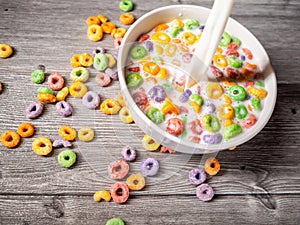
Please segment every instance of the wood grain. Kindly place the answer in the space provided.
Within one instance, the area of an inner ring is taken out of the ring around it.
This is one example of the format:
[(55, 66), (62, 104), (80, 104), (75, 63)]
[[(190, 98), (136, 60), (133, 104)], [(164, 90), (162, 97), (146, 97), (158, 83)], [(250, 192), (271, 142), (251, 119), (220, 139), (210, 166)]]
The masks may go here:
[[(73, 125), (77, 130), (84, 125), (94, 126), (97, 141), (85, 145), (77, 140), (72, 148), (78, 153), (78, 163), (70, 170), (60, 168), (56, 158), (61, 149), (54, 150), (50, 157), (40, 157), (34, 154), (31, 149), (32, 138), (24, 139), (18, 148), (10, 150), (0, 147), (0, 224), (104, 224), (107, 219), (116, 216), (123, 217), (127, 224), (285, 224), (298, 224), (300, 220), (297, 210), (300, 205), (300, 152), (300, 78), (299, 74), (300, 46), (300, 2), (296, 0), (241, 0), (235, 2), (232, 17), (241, 23), (255, 35), (265, 48), (272, 62), (278, 81), (278, 100), (273, 114), (267, 126), (253, 139), (238, 147), (236, 151), (221, 151), (217, 156), (221, 164), (221, 171), (216, 177), (209, 177), (208, 181), (214, 188), (216, 196), (212, 202), (204, 203), (197, 200), (195, 196), (195, 188), (188, 183), (188, 171), (192, 168), (203, 165), (205, 158), (210, 156), (194, 155), (151, 153), (143, 151), (140, 143), (143, 133), (135, 124), (129, 125), (122, 124), (117, 116), (108, 117), (98, 110), (94, 111), (84, 109), (79, 99), (67, 98), (74, 108), (73, 117), (63, 118), (55, 112), (55, 105), (47, 105), (42, 117), (31, 121), (36, 129), (36, 136), (45, 135), (54, 140), (57, 136), (57, 130), (63, 124)], [(72, 68), (68, 62), (74, 53), (92, 52), (99, 45), (113, 51), (113, 39), (107, 34), (102, 42), (94, 43), (86, 39), (86, 30), (85, 19), (91, 15), (104, 14), (113, 22), (120, 26), (118, 19), (121, 12), (118, 7), (119, 1), (52, 1), (48, 0), (10, 1), (0, 0), (0, 41), (12, 45), (15, 51), (13, 57), (6, 59), (0, 59), (0, 81), (5, 86), (0, 98), (0, 132), (10, 129), (16, 129), (21, 122), (30, 121), (24, 117), (24, 110), (28, 104), (35, 100), (37, 85), (29, 81), (30, 73), (40, 64), (45, 65), (47, 74), (57, 71), (64, 75), (68, 84), (70, 84), (68, 77)], [(96, 203), (91, 199), (94, 192), (101, 189), (108, 189), (114, 181), (108, 180), (106, 170), (108, 162), (120, 158), (120, 148), (129, 142), (139, 150), (137, 161), (131, 164), (131, 172), (139, 171), (139, 162), (146, 157), (159, 158), (162, 168), (158, 177), (146, 179), (147, 185), (143, 191), (132, 192), (128, 204), (120, 205), (113, 203)], [(208, 0), (158, 0), (146, 1), (135, 1), (134, 14), (136, 18), (157, 7), (175, 4), (191, 4), (212, 7), (212, 1)], [(90, 89), (100, 93), (101, 98), (116, 97), (119, 91), (119, 83), (115, 82), (107, 88), (100, 88), (93, 83), (96, 72), (91, 69), (91, 78), (87, 84)], [(95, 152), (95, 143), (99, 145)]]

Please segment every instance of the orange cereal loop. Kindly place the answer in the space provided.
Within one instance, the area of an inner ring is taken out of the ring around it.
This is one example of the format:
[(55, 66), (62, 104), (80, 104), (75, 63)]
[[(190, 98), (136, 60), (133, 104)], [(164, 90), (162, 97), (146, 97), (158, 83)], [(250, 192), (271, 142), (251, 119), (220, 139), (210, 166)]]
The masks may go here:
[(154, 31), (156, 32), (166, 30), (169, 26), (166, 24), (159, 24), (159, 25), (155, 27)]
[(70, 62), (70, 63), (73, 68), (80, 67), (81, 67), (81, 63), (79, 61), (80, 54), (74, 54), (71, 59)]
[(110, 34), (115, 27), (115, 24), (114, 24), (110, 22), (106, 22), (102, 24), (101, 27), (102, 28), (104, 33)]
[(5, 132), (1, 134), (1, 141), (2, 145), (8, 148), (13, 148), (17, 146), (19, 144), (20, 140), (20, 135), (18, 133), (11, 130), (9, 130), (5, 131)]
[(11, 46), (7, 44), (0, 44), (0, 57), (3, 58), (7, 58), (11, 56), (13, 52), (13, 50)]
[(100, 110), (104, 113), (109, 115), (116, 114), (120, 111), (121, 107), (119, 103), (116, 100), (112, 99), (107, 99), (103, 101), (100, 106)]
[(104, 16), (102, 14), (98, 14), (97, 18), (98, 16), (98, 18), (101, 22), (102, 23), (108, 22), (107, 21), (108, 19)]
[(31, 137), (34, 133), (34, 128), (32, 124), (28, 123), (23, 123), (19, 125), (18, 128), (17, 132), (20, 136), (24, 138)]
[(209, 158), (205, 161), (204, 168), (205, 172), (210, 175), (215, 175), (219, 172), (220, 168), (220, 166), (219, 162), (216, 158), (212, 157), (210, 158)]
[(32, 150), (38, 155), (44, 156), (50, 154), (52, 150), (52, 142), (47, 138), (43, 136), (36, 138), (32, 143)]
[(70, 86), (69, 91), (70, 95), (76, 98), (81, 98), (85, 95), (88, 90), (86, 86), (87, 85), (85, 85), (81, 82), (78, 81), (73, 83)]
[(87, 18), (86, 21), (87, 26), (96, 25), (100, 25), (101, 22), (99, 18), (95, 16), (91, 16)]
[(123, 15), (122, 13), (119, 19), (121, 23), (125, 25), (129, 25), (133, 23), (135, 19), (134, 20), (134, 16), (130, 13), (124, 13)]
[(112, 36), (115, 38), (123, 38), (127, 30), (124, 28), (117, 28), (115, 31), (114, 35)]
[(103, 37), (103, 31), (101, 27), (102, 26), (96, 25), (93, 25), (89, 26), (87, 31), (87, 35), (89, 39), (96, 42), (101, 40)]
[(82, 66), (87, 67), (91, 66), (93, 63), (93, 59), (91, 55), (87, 53), (84, 53), (79, 56), (79, 61)]
[(55, 103), (56, 101), (56, 99), (55, 95), (46, 93), (38, 93), (37, 98), (37, 100), (45, 103)]
[(73, 128), (69, 126), (61, 126), (59, 129), (58, 133), (64, 140), (71, 141), (75, 140), (76, 136), (76, 130)]

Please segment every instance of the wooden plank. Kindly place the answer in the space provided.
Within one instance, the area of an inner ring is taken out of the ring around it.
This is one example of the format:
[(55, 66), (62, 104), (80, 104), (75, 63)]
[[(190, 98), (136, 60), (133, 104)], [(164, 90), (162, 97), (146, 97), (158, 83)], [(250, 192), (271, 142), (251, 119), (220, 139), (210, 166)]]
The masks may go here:
[(113, 202), (108, 203), (106, 202), (97, 203), (93, 201), (92, 196), (0, 196), (0, 221), (4, 224), (28, 224), (32, 225), (37, 224), (97, 224), (104, 225), (107, 220), (113, 217), (119, 217), (123, 219), (127, 225), (138, 224), (153, 224), (157, 225), (180, 224), (241, 224), (297, 224), (300, 220), (299, 214), (297, 210), (300, 206), (300, 199), (299, 195), (281, 195), (233, 196), (216, 196), (212, 202), (201, 202), (194, 196), (159, 196), (153, 195), (149, 198), (135, 196), (129, 198), (127, 203), (123, 205), (119, 205)]

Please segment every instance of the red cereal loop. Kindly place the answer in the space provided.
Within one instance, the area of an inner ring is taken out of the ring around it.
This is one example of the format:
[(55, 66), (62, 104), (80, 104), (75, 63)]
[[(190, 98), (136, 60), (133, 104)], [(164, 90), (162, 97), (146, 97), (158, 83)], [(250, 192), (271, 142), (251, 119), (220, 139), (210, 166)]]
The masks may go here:
[(253, 57), (252, 53), (249, 49), (245, 48), (242, 48), (242, 50), (246, 57), (251, 60)]
[(222, 78), (223, 76), (223, 72), (218, 68), (212, 65), (211, 64), (209, 68), (210, 70), (210, 71), (213, 76), (213, 77), (218, 78)]
[(230, 43), (227, 47), (228, 51), (229, 49), (232, 50), (236, 50), (240, 47), (235, 43), (234, 42)]
[(133, 94), (133, 98), (135, 102), (138, 106), (145, 105), (148, 103), (148, 99), (146, 94), (143, 92), (137, 92)]
[(147, 40), (147, 38), (148, 40), (150, 36), (146, 34), (144, 34), (140, 35), (140, 37), (138, 39), (138, 43), (141, 43)]
[(189, 139), (190, 141), (196, 143), (200, 143), (200, 139), (201, 141), (200, 137), (194, 136), (190, 136)]
[(225, 51), (227, 52), (225, 54), (228, 56), (234, 56), (239, 57), (239, 53), (235, 50), (233, 49), (229, 49)]
[(106, 87), (107, 86), (111, 83), (111, 79), (110, 76), (104, 73), (99, 73), (101, 74), (98, 74), (95, 78), (96, 83), (100, 86), (102, 87)]
[(183, 123), (180, 119), (176, 118), (171, 118), (165, 123), (167, 123), (166, 126), (166, 131), (171, 134), (175, 135), (179, 135), (183, 130)]
[(250, 86), (253, 86), (254, 85), (254, 81), (250, 80), (252, 81), (247, 81), (244, 85), (245, 89), (246, 88)]
[(196, 119), (188, 123), (188, 128), (194, 133), (192, 134), (200, 135), (203, 131), (200, 120), (198, 119)]
[(64, 84), (64, 80), (63, 76), (59, 73), (57, 72), (55, 72), (51, 74), (48, 78), (48, 87), (52, 90), (57, 91), (63, 88)]
[(127, 185), (125, 183), (117, 182), (111, 186), (110, 193), (111, 191), (111, 196), (114, 202), (121, 204), (126, 202), (129, 196), (129, 189)]
[(138, 67), (131, 67), (133, 68), (128, 68), (128, 71), (131, 72), (139, 72), (140, 70), (140, 68)]
[(160, 148), (160, 152), (165, 153), (170, 153), (171, 154), (175, 153), (175, 150), (173, 150), (169, 148), (165, 147), (167, 146), (163, 146)]
[(117, 161), (111, 162), (108, 167), (108, 173), (111, 179), (117, 180), (120, 179), (124, 178), (128, 173), (129, 171), (129, 166), (127, 162), (123, 160), (119, 160)]
[(241, 77), (241, 72), (239, 70), (231, 68), (228, 67), (226, 70), (227, 76), (230, 78), (236, 79), (240, 79)]
[(249, 128), (255, 124), (257, 119), (256, 118), (253, 114), (250, 114), (242, 123), (243, 127), (248, 128)]

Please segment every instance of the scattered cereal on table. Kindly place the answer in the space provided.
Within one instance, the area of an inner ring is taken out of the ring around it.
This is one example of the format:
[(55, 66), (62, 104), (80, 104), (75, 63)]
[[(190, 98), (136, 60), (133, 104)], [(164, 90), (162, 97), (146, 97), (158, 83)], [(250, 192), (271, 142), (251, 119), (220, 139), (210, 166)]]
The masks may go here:
[(204, 169), (207, 174), (212, 175), (212, 176), (217, 174), (219, 172), (220, 168), (220, 164), (218, 160), (216, 158), (212, 157), (210, 158), (209, 158), (205, 161), (204, 165)]
[(33, 125), (30, 123), (23, 123), (19, 125), (17, 131), (17, 132), (21, 137), (26, 138), (31, 137), (34, 133), (35, 130)]
[(148, 135), (144, 135), (144, 136), (142, 140), (142, 146), (148, 151), (156, 151), (159, 147), (161, 145), (149, 136)]
[(1, 45), (0, 43), (0, 57), (2, 58), (6, 58), (10, 57), (13, 53), (13, 50), (11, 46), (7, 44), (2, 43)]
[(76, 136), (76, 130), (70, 126), (66, 126), (64, 125), (59, 128), (58, 135), (62, 137), (64, 140), (71, 141), (75, 140)]
[(72, 111), (73, 111), (72, 107), (68, 102), (64, 101), (59, 101), (61, 102), (57, 102), (56, 105), (56, 109), (59, 114), (66, 117), (72, 115)]
[(69, 141), (62, 139), (57, 139), (53, 142), (52, 146), (56, 148), (63, 147), (71, 147), (72, 145), (73, 144)]
[(52, 142), (47, 138), (43, 136), (40, 137), (36, 138), (32, 143), (32, 150), (38, 155), (45, 156), (52, 152)]
[(145, 186), (145, 179), (142, 175), (138, 174), (132, 174), (127, 178), (126, 183), (127, 185), (130, 190), (142, 190)]
[(82, 104), (88, 108), (89, 109), (97, 109), (95, 108), (99, 107), (100, 103), (100, 97), (97, 93), (92, 91), (88, 91), (83, 97), (82, 100)]
[(76, 153), (74, 151), (70, 150), (65, 150), (61, 152), (60, 152), (58, 156), (58, 161), (59, 165), (65, 168), (69, 168), (73, 165), (75, 164), (76, 160), (77, 156), (76, 158)]
[(44, 104), (40, 102), (34, 102), (30, 104), (29, 104), (27, 108), (26, 109), (26, 117), (30, 119), (32, 119), (36, 118), (42, 114), (44, 108)]
[(155, 176), (158, 172), (159, 168), (159, 164), (158, 161), (153, 158), (147, 158), (147, 159), (142, 161), (140, 165), (142, 174), (145, 176)]
[(196, 188), (196, 196), (202, 201), (209, 201), (213, 198), (214, 194), (214, 192), (211, 186), (205, 183), (200, 185)]
[(121, 204), (126, 202), (129, 196), (129, 189), (126, 183), (118, 182), (112, 185), (110, 190), (111, 196), (114, 202)]
[(117, 101), (113, 99), (108, 98), (108, 99), (105, 100), (101, 103), (100, 108), (102, 112), (109, 115), (116, 114), (120, 111), (121, 107)]
[(123, 147), (121, 152), (122, 158), (126, 161), (131, 162), (135, 160), (136, 158), (136, 151), (133, 147), (129, 146), (124, 146), (126, 147)]
[(86, 142), (88, 142), (92, 140), (93, 140), (94, 136), (94, 132), (93, 129), (88, 126), (83, 126), (85, 127), (80, 128), (78, 132), (78, 136), (79, 140)]
[(20, 139), (20, 135), (16, 132), (11, 130), (9, 130), (5, 131), (5, 132), (1, 134), (1, 141), (2, 145), (8, 148), (12, 148), (16, 147), (19, 143), (21, 138)]
[(112, 218), (108, 220), (105, 225), (125, 225), (124, 221), (120, 218)]
[(111, 195), (109, 191), (105, 190), (103, 190), (95, 192), (93, 196), (94, 200), (94, 201), (99, 202), (103, 199), (104, 201), (109, 202), (111, 199)]
[(117, 180), (122, 179), (128, 174), (129, 170), (129, 166), (127, 162), (123, 160), (119, 160), (117, 161), (111, 162), (108, 167), (108, 173), (111, 179)]
[(195, 168), (196, 169), (192, 169), (189, 173), (189, 180), (191, 184), (196, 185), (202, 184), (206, 179), (206, 174), (203, 169)]

